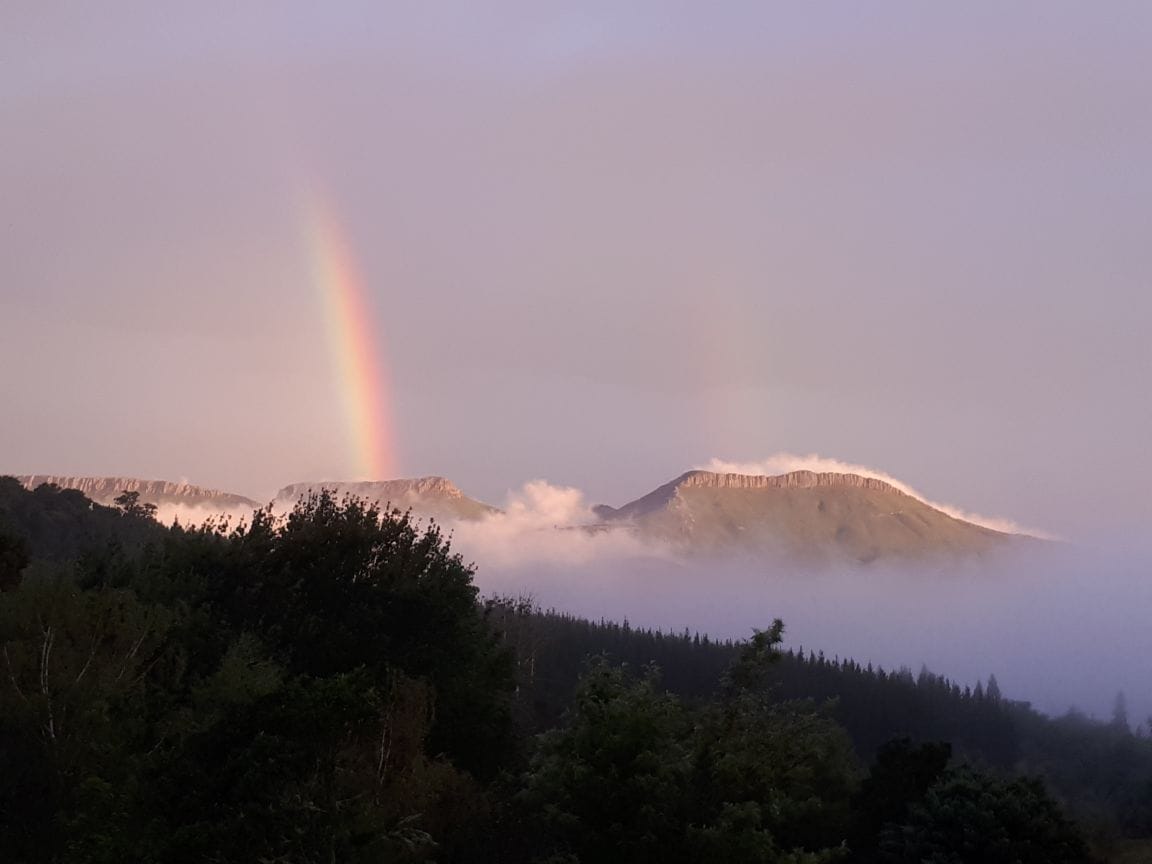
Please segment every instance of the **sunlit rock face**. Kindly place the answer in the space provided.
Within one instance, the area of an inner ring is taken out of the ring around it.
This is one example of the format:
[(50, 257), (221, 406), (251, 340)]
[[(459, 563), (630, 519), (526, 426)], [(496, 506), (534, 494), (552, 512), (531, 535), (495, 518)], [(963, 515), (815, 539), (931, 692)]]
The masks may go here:
[(674, 544), (686, 552), (711, 554), (730, 551), (816, 562), (868, 563), (882, 559), (941, 559), (985, 555), (1017, 543), (1038, 541), (989, 529), (949, 515), (883, 481), (854, 474), (800, 471), (774, 476), (760, 476), (692, 471), (619, 508), (600, 506), (595, 511), (605, 525), (626, 528), (642, 536)]
[(746, 475), (695, 470), (686, 473), (673, 482), (680, 488), (734, 488), (739, 489), (839, 487), (862, 488), (906, 494), (887, 483), (878, 479), (852, 474), (801, 470), (775, 476)]

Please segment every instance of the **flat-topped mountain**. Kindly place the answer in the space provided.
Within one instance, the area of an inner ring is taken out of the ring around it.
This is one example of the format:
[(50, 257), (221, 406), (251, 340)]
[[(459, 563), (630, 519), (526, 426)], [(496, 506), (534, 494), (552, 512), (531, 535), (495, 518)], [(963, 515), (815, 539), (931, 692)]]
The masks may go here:
[(27, 489), (32, 490), (42, 485), (49, 484), (65, 489), (76, 489), (96, 503), (111, 506), (116, 498), (124, 492), (138, 492), (140, 503), (152, 503), (159, 507), (167, 505), (181, 505), (219, 510), (239, 508), (258, 508), (261, 504), (245, 496), (189, 484), (162, 480), (144, 480), (126, 477), (66, 476), (59, 475), (20, 475), (15, 478)]
[(302, 497), (313, 491), (328, 489), (338, 496), (351, 495), (384, 505), (390, 505), (403, 510), (411, 508), (417, 515), (424, 515), (444, 520), (475, 520), (500, 511), (496, 508), (465, 496), (459, 488), (444, 477), (432, 476), (423, 478), (352, 482), (306, 482), (293, 484), (280, 489), (273, 503), (274, 508), (290, 508)]
[(644, 496), (619, 508), (601, 506), (594, 509), (604, 524), (631, 528), (643, 537), (665, 541), (693, 551), (710, 553), (731, 550), (786, 556), (806, 560), (869, 562), (884, 558), (913, 558), (971, 556), (1003, 548), (1019, 537), (957, 519), (883, 481), (854, 474), (800, 471), (774, 476), (762, 476), (690, 471)]

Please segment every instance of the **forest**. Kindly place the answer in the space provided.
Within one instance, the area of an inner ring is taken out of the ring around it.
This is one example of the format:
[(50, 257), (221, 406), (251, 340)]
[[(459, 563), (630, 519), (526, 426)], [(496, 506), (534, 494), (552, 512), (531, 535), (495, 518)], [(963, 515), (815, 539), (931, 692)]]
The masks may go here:
[(584, 862), (937, 862), (1140, 862), (1152, 833), (1152, 739), (1146, 726), (1131, 723), (1120, 703), (1108, 722), (1073, 713), (1051, 718), (1001, 692), (994, 678), (969, 689), (924, 669), (878, 669), (785, 644), (786, 623), (769, 621), (743, 641), (714, 641), (704, 634), (657, 632), (535, 608), (530, 598), (482, 597), (442, 528), (403, 512), (323, 492), (304, 499), (284, 518), (258, 510), (245, 522), (165, 527), (129, 493), (112, 509), (51, 485), (28, 491), (12, 478), (0, 478), (0, 845), (11, 862)]

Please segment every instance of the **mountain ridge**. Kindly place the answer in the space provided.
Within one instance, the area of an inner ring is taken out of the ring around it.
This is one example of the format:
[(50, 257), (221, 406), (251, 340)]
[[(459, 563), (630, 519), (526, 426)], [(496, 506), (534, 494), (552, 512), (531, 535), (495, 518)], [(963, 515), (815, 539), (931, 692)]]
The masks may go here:
[(27, 489), (31, 491), (42, 485), (55, 485), (63, 489), (73, 489), (81, 492), (97, 503), (111, 505), (116, 497), (125, 492), (138, 492), (142, 502), (158, 504), (192, 503), (194, 507), (209, 503), (230, 507), (248, 506), (255, 508), (261, 506), (257, 501), (242, 495), (183, 482), (163, 480), (145, 480), (138, 478), (119, 476), (57, 475), (26, 474), (13, 476)]
[[(812, 561), (867, 563), (878, 559), (978, 556), (1029, 538), (980, 525), (949, 513), (884, 479), (849, 472), (798, 470), (775, 475), (744, 474), (693, 469), (617, 508), (602, 504), (591, 509), (599, 522), (556, 526), (599, 531), (629, 530), (640, 538), (691, 553), (739, 552)], [(304, 481), (281, 487), (269, 503), (276, 512), (287, 512), (304, 496), (323, 489), (442, 521), (480, 521), (504, 511), (468, 496), (447, 477), (432, 475), (379, 481)], [(110, 504), (122, 491), (137, 491), (142, 502), (205, 513), (265, 507), (250, 497), (187, 483), (133, 478), (18, 474), (17, 478), (29, 490), (46, 482), (80, 491), (99, 503)]]
[(644, 538), (666, 542), (691, 553), (736, 550), (808, 561), (867, 563), (879, 559), (982, 555), (1027, 538), (982, 526), (951, 515), (886, 481), (858, 474), (801, 470), (775, 475), (747, 475), (697, 470), (686, 472), (649, 493), (617, 508), (601, 505), (592, 509), (605, 527), (625, 527)]

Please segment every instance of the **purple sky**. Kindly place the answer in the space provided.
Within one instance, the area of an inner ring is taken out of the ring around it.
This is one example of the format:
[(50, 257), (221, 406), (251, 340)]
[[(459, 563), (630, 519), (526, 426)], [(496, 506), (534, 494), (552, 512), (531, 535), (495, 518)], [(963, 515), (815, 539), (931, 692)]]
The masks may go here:
[(444, 473), (473, 495), (494, 500), (531, 477), (583, 487), (591, 499), (620, 503), (707, 459), (758, 460), (785, 449), (876, 466), (940, 500), (1070, 536), (1139, 532), (1152, 518), (1152, 5), (1141, 3), (800, 4), (788, 11), (760, 2), (542, 3), (74, 3), (16, 0), (0, 7), (0, 470), (180, 478), (262, 497), (293, 480), (346, 478), (352, 463), (320, 294), (308, 268), (301, 194), (319, 185), (340, 209), (377, 308), (393, 383), (398, 461), (405, 475)]

